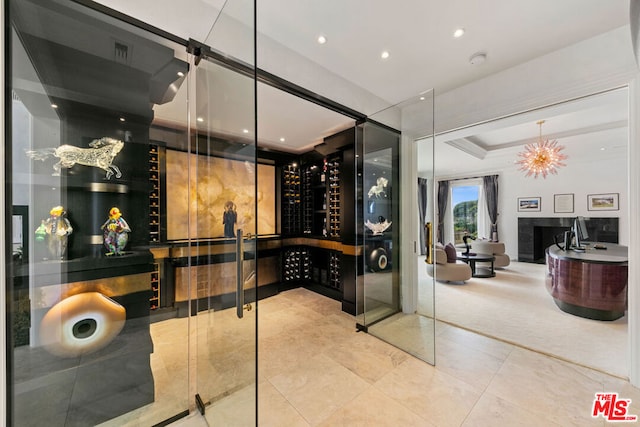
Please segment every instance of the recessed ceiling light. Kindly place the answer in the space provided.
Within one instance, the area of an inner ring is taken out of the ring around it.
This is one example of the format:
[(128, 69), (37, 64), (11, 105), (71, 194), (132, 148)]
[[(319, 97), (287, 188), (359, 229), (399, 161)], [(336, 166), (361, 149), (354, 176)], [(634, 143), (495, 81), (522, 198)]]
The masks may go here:
[(249, 131), (248, 129), (243, 129), (243, 131), (242, 132), (246, 134), (250, 132)]
[(422, 96), (418, 99), (421, 101), (425, 100), (425, 98), (426, 97)]
[(122, 122), (125, 122), (127, 120), (123, 117), (121, 117), (118, 119)]
[(52, 103), (51, 106), (53, 109), (57, 109), (58, 107), (58, 105), (54, 103)]
[(283, 137), (281, 137), (280, 140), (280, 142), (285, 142), (285, 138)]
[(607, 149), (605, 147), (601, 147), (600, 149), (601, 151), (605, 151)]
[(317, 39), (317, 42), (320, 44), (325, 44), (327, 41), (326, 37), (323, 35), (319, 35)]
[(201, 117), (197, 117), (196, 121), (197, 120), (199, 122), (204, 122), (204, 119)]
[(181, 72), (177, 72), (177, 75), (180, 77), (184, 77), (185, 74), (184, 73), (180, 71)]
[(381, 58), (384, 59), (388, 59), (390, 55), (391, 54), (387, 51), (383, 51), (381, 54)]
[(465, 33), (465, 29), (463, 28), (458, 28), (454, 31), (453, 36), (454, 38), (458, 38), (462, 37)]

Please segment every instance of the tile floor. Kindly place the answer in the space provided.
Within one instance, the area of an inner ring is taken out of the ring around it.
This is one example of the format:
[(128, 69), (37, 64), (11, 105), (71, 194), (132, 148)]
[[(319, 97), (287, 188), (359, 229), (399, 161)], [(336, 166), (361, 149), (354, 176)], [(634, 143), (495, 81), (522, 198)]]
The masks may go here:
[[(436, 323), (436, 367), (430, 365), (370, 335), (355, 330), (353, 317), (341, 312), (339, 303), (304, 289), (295, 289), (259, 302), (259, 426), (515, 426), (602, 426), (607, 424), (603, 417), (591, 418), (591, 411), (595, 392), (616, 392), (623, 398), (633, 400), (629, 412), (640, 416), (640, 391), (626, 381), (441, 323)], [(206, 418), (197, 415), (175, 422), (172, 426), (185, 427), (214, 425), (235, 426), (252, 425), (253, 413), (244, 409), (253, 399), (253, 385), (248, 385), (229, 396), (217, 400), (207, 409)]]

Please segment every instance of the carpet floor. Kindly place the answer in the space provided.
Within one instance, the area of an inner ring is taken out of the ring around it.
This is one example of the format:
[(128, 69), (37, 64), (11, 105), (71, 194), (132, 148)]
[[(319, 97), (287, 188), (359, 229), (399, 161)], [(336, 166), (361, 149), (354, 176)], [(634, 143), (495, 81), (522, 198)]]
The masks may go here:
[[(574, 363), (624, 378), (628, 378), (627, 345), (627, 315), (615, 321), (600, 321), (582, 318), (560, 311), (545, 288), (546, 265), (512, 262), (508, 268), (497, 270), (494, 278), (473, 278), (463, 284), (435, 282), (435, 316), (437, 320), (457, 326)], [(426, 268), (420, 268), (420, 285), (429, 288), (431, 279), (426, 273)], [(429, 297), (421, 298), (419, 311), (428, 311)], [(420, 265), (425, 265), (422, 258)]]

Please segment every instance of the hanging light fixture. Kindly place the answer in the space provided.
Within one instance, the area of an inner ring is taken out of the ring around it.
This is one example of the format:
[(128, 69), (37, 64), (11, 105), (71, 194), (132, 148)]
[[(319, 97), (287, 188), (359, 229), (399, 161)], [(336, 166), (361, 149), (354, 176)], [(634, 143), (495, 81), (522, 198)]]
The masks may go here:
[(567, 156), (561, 152), (565, 147), (557, 144), (557, 140), (549, 141), (550, 139), (542, 140), (542, 124), (546, 121), (542, 120), (537, 122), (540, 128), (540, 135), (537, 143), (530, 143), (525, 146), (525, 151), (517, 154), (521, 159), (515, 162), (520, 165), (519, 170), (526, 172), (526, 177), (533, 175), (536, 179), (540, 174), (544, 179), (549, 174), (557, 174), (557, 167), (567, 166), (562, 162), (567, 159)]

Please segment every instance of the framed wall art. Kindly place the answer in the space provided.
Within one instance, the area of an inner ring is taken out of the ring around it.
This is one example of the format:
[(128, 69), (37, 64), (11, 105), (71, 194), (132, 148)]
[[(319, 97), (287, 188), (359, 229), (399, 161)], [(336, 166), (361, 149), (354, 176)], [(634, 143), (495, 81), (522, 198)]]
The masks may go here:
[(570, 194), (554, 194), (554, 213), (574, 213), (574, 194), (572, 193)]
[(522, 198), (518, 198), (518, 212), (541, 212), (541, 197), (524, 197)]
[(589, 211), (615, 211), (619, 210), (619, 193), (607, 193), (603, 194), (591, 194), (587, 196), (587, 207)]

